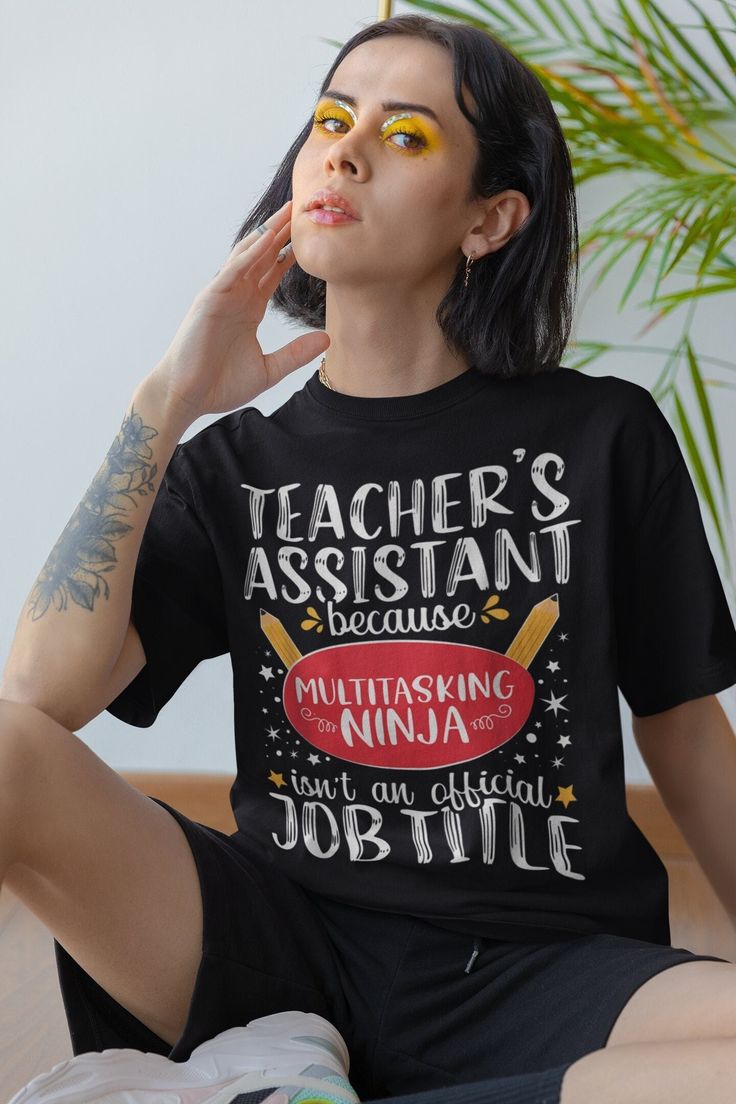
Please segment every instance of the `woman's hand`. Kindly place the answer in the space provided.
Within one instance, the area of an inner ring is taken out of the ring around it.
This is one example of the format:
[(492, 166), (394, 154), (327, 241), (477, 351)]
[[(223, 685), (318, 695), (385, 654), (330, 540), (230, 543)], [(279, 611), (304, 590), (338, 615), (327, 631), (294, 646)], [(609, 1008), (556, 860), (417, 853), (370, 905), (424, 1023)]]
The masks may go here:
[(293, 261), (293, 253), (290, 248), (281, 262), (276, 255), (289, 239), (292, 204), (290, 200), (263, 224), (265, 231), (254, 230), (235, 245), (225, 263), (211, 282), (198, 293), (162, 359), (150, 374), (162, 388), (170, 405), (192, 421), (205, 414), (229, 411), (241, 406), (326, 350), (330, 343), (326, 331), (312, 331), (302, 335), (273, 352), (264, 354), (256, 335), (271, 296)]

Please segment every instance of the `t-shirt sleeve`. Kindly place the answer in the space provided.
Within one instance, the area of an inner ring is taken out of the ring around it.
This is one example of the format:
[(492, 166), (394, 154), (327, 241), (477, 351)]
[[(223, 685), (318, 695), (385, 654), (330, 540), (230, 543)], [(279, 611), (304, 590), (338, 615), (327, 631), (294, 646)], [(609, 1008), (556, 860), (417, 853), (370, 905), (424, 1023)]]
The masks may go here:
[(736, 630), (722, 583), (705, 530), (698, 496), (674, 432), (652, 397), (656, 412), (650, 410), (649, 432), (658, 437), (653, 442), (643, 435), (641, 452), (634, 452), (635, 459), (658, 470), (661, 463), (672, 462), (665, 474), (658, 477), (642, 513), (632, 514), (619, 550), (615, 606), (618, 676), (618, 685), (634, 716), (645, 716), (664, 711), (689, 700), (719, 692), (736, 683)]
[(180, 443), (174, 452), (157, 493), (142, 539), (133, 582), (131, 618), (139, 634), (146, 657), (146, 664), (132, 681), (106, 708), (114, 717), (138, 727), (151, 726), (162, 708), (201, 660), (223, 654), (229, 649), (221, 576), (215, 549), (195, 507), (184, 443)]

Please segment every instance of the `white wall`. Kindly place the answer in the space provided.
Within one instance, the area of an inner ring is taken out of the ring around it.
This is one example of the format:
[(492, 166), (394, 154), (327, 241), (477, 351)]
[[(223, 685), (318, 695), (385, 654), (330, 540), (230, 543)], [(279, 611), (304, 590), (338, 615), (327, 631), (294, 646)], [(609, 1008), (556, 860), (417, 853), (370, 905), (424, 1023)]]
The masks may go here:
[[(1, 292), (0, 363), (3, 383), (0, 448), (3, 483), (1, 565), (0, 665), (5, 663), (22, 602), (110, 446), (134, 389), (164, 352), (194, 296), (222, 265), (240, 222), (264, 188), (298, 130), (336, 50), (319, 39), (345, 40), (376, 17), (376, 0), (275, 0), (263, 5), (232, 0), (129, 0), (125, 4), (87, 0), (4, 0), (0, 49), (0, 147), (5, 155), (0, 187)], [(235, 770), (229, 657), (200, 664), (150, 729), (135, 729), (104, 713), (82, 729), (82, 738), (115, 769)], [(670, 347), (680, 329), (672, 321), (641, 340), (634, 337), (645, 316), (631, 309), (617, 317), (612, 287), (623, 288), (628, 268), (622, 267), (600, 293), (582, 293), (577, 335)], [(694, 330), (699, 349), (729, 359), (724, 301), (703, 300)], [(659, 370), (660, 358), (642, 353), (606, 357), (591, 372), (616, 374), (650, 385)], [(316, 369), (315, 360), (254, 402), (265, 413), (280, 405)], [(258, 334), (265, 350), (282, 346), (298, 333), (269, 309)], [(719, 390), (720, 424), (730, 486), (736, 486), (736, 442), (725, 440), (726, 419), (733, 416), (734, 396)], [(631, 781), (650, 781), (630, 733), (628, 709), (622, 699), (627, 773)], [(609, 181), (581, 194), (582, 225), (614, 195)], [(692, 13), (685, 3), (668, 3), (668, 11), (689, 21)], [(736, 714), (733, 691), (720, 696), (732, 719)], [(703, 0), (705, 10), (718, 15), (717, 0)], [(186, 439), (213, 418), (190, 426)], [(396, 2), (394, 13), (417, 10)]]

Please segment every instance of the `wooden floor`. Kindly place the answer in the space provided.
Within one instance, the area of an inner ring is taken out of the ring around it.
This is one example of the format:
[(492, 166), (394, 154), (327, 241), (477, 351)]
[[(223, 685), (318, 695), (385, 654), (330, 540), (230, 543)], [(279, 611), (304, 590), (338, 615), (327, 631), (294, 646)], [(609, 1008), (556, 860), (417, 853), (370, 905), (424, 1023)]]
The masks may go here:
[[(12, 1095), (39, 1073), (72, 1054), (57, 977), (51, 934), (8, 889), (0, 892), (0, 1104), (6, 1104)], [(662, 803), (654, 786), (627, 786), (628, 811), (664, 860), (670, 879), (670, 905), (672, 944), (736, 961), (736, 934), (725, 912)], [(144, 774), (119, 772), (144, 793), (161, 798), (194, 819), (229, 832), (236, 830), (228, 799), (232, 778), (227, 775), (206, 775)]]

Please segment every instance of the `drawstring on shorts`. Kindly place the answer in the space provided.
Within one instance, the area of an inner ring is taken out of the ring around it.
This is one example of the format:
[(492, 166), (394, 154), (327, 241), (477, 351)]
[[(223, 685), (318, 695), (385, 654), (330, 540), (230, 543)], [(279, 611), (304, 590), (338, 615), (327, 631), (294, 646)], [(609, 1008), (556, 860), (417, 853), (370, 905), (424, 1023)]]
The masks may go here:
[(480, 940), (475, 938), (473, 951), (467, 964), (464, 971), (467, 974), (469, 974), (472, 968), (473, 964), (479, 953), (480, 949)]

